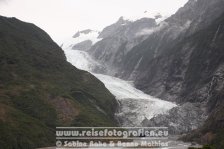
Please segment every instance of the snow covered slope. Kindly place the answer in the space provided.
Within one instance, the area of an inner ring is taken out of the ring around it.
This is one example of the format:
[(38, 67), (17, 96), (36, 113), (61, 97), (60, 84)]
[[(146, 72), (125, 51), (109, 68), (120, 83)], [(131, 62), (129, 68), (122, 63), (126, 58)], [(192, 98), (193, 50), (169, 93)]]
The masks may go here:
[(68, 48), (72, 48), (75, 45), (84, 41), (90, 40), (93, 46), (96, 42), (97, 42), (101, 40), (102, 40), (102, 38), (98, 38), (100, 32), (88, 29), (87, 30), (79, 31), (72, 37), (69, 38), (64, 41), (67, 41), (63, 43), (62, 48), (64, 49)]
[(134, 16), (124, 16), (124, 19), (127, 20), (134, 22), (143, 18), (151, 18), (155, 19), (157, 24), (158, 24), (162, 21), (169, 17), (170, 16), (166, 16), (158, 12), (154, 12), (145, 10), (144, 12), (139, 12), (139, 14), (137, 14)]

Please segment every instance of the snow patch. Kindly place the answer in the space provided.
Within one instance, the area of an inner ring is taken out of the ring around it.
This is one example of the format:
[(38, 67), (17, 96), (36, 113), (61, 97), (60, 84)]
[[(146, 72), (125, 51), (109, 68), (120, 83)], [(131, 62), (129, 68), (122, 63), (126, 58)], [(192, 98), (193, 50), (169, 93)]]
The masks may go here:
[(124, 21), (125, 20), (132, 21), (133, 22), (143, 18), (152, 18), (159, 21), (159, 20), (163, 20), (168, 17), (165, 17), (161, 14), (157, 12), (145, 11), (146, 12), (141, 12), (137, 14), (134, 16), (123, 16)]
[(123, 19), (127, 21), (134, 22), (143, 18), (150, 18), (155, 19), (156, 23), (159, 24), (171, 15), (164, 15), (158, 12), (145, 11), (143, 14), (142, 12), (134, 16), (123, 16)]

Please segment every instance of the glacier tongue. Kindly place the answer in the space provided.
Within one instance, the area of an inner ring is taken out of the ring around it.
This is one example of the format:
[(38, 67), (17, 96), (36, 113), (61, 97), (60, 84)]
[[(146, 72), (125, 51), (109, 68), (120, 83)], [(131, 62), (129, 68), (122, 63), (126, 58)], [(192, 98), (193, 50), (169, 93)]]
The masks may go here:
[(90, 57), (87, 52), (78, 50), (73, 50), (70, 48), (66, 48), (68, 49), (64, 49), (65, 54), (68, 62), (72, 63), (71, 64), (79, 69), (91, 72), (93, 71), (95, 67), (99, 65), (99, 64)]
[(176, 104), (158, 99), (146, 94), (139, 90), (135, 88), (133, 84), (130, 82), (114, 77), (102, 74), (96, 74), (92, 72), (96, 66), (100, 65), (89, 56), (87, 52), (83, 51), (75, 50), (69, 49), (71, 48), (68, 48), (64, 49), (67, 60), (69, 62), (73, 65), (80, 69), (88, 71), (91, 73), (104, 83), (107, 88), (116, 98), (119, 102), (120, 104), (120, 108), (117, 114), (116, 114), (121, 123), (122, 126), (141, 126), (141, 123), (145, 118), (150, 119), (156, 115), (160, 114), (165, 113), (170, 109), (176, 106)]
[(156, 115), (161, 114), (166, 112), (170, 109), (176, 106), (175, 104), (167, 101), (165, 101), (158, 99), (146, 94), (139, 90), (134, 87), (130, 82), (122, 80), (121, 79), (105, 75), (99, 74), (94, 74), (98, 79), (102, 81), (105, 85), (116, 98), (119, 102), (120, 104), (120, 108), (118, 113), (116, 114), (122, 125), (123, 126), (141, 126), (141, 123), (145, 118), (150, 119), (154, 117)]

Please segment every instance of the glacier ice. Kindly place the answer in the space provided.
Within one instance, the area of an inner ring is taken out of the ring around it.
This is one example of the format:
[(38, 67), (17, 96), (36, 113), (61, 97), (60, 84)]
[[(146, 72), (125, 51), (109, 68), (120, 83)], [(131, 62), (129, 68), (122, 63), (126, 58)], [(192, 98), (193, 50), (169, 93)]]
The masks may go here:
[(83, 51), (75, 50), (70, 49), (72, 48), (65, 48), (64, 51), (68, 62), (80, 69), (88, 71), (91, 73), (105, 84), (106, 88), (112, 93), (121, 104), (120, 110), (119, 111), (116, 115), (121, 118), (123, 118), (126, 120), (121, 124), (124, 126), (141, 126), (141, 122), (145, 119), (144, 118), (150, 119), (156, 115), (160, 114), (165, 113), (170, 109), (176, 106), (176, 105), (177, 104), (166, 101), (164, 101), (146, 94), (139, 90), (135, 88), (133, 84), (129, 81), (127, 81), (114, 77), (102, 74), (96, 74), (92, 72), (95, 66), (100, 65), (100, 64), (95, 61), (89, 56), (87, 52)]

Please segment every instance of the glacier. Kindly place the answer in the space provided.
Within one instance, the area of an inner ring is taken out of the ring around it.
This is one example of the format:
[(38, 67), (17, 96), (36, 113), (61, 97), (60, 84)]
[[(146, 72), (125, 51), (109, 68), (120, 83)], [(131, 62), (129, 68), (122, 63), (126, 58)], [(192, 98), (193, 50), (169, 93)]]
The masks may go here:
[(121, 122), (121, 126), (126, 126), (124, 127), (131, 126), (141, 126), (142, 121), (146, 118), (149, 119), (159, 114), (163, 114), (167, 112), (169, 110), (177, 105), (174, 103), (166, 101), (150, 96), (135, 88), (132, 82), (123, 80), (118, 78), (102, 74), (97, 74), (92, 72), (96, 67), (100, 65), (100, 64), (93, 59), (87, 52), (78, 50), (71, 49), (71, 47), (68, 47), (63, 49), (65, 53), (68, 62), (69, 62), (73, 65), (79, 69), (87, 71), (91, 73), (101, 81), (105, 84), (106, 88), (114, 95), (120, 104), (119, 110), (116, 114), (119, 120), (123, 120)]

